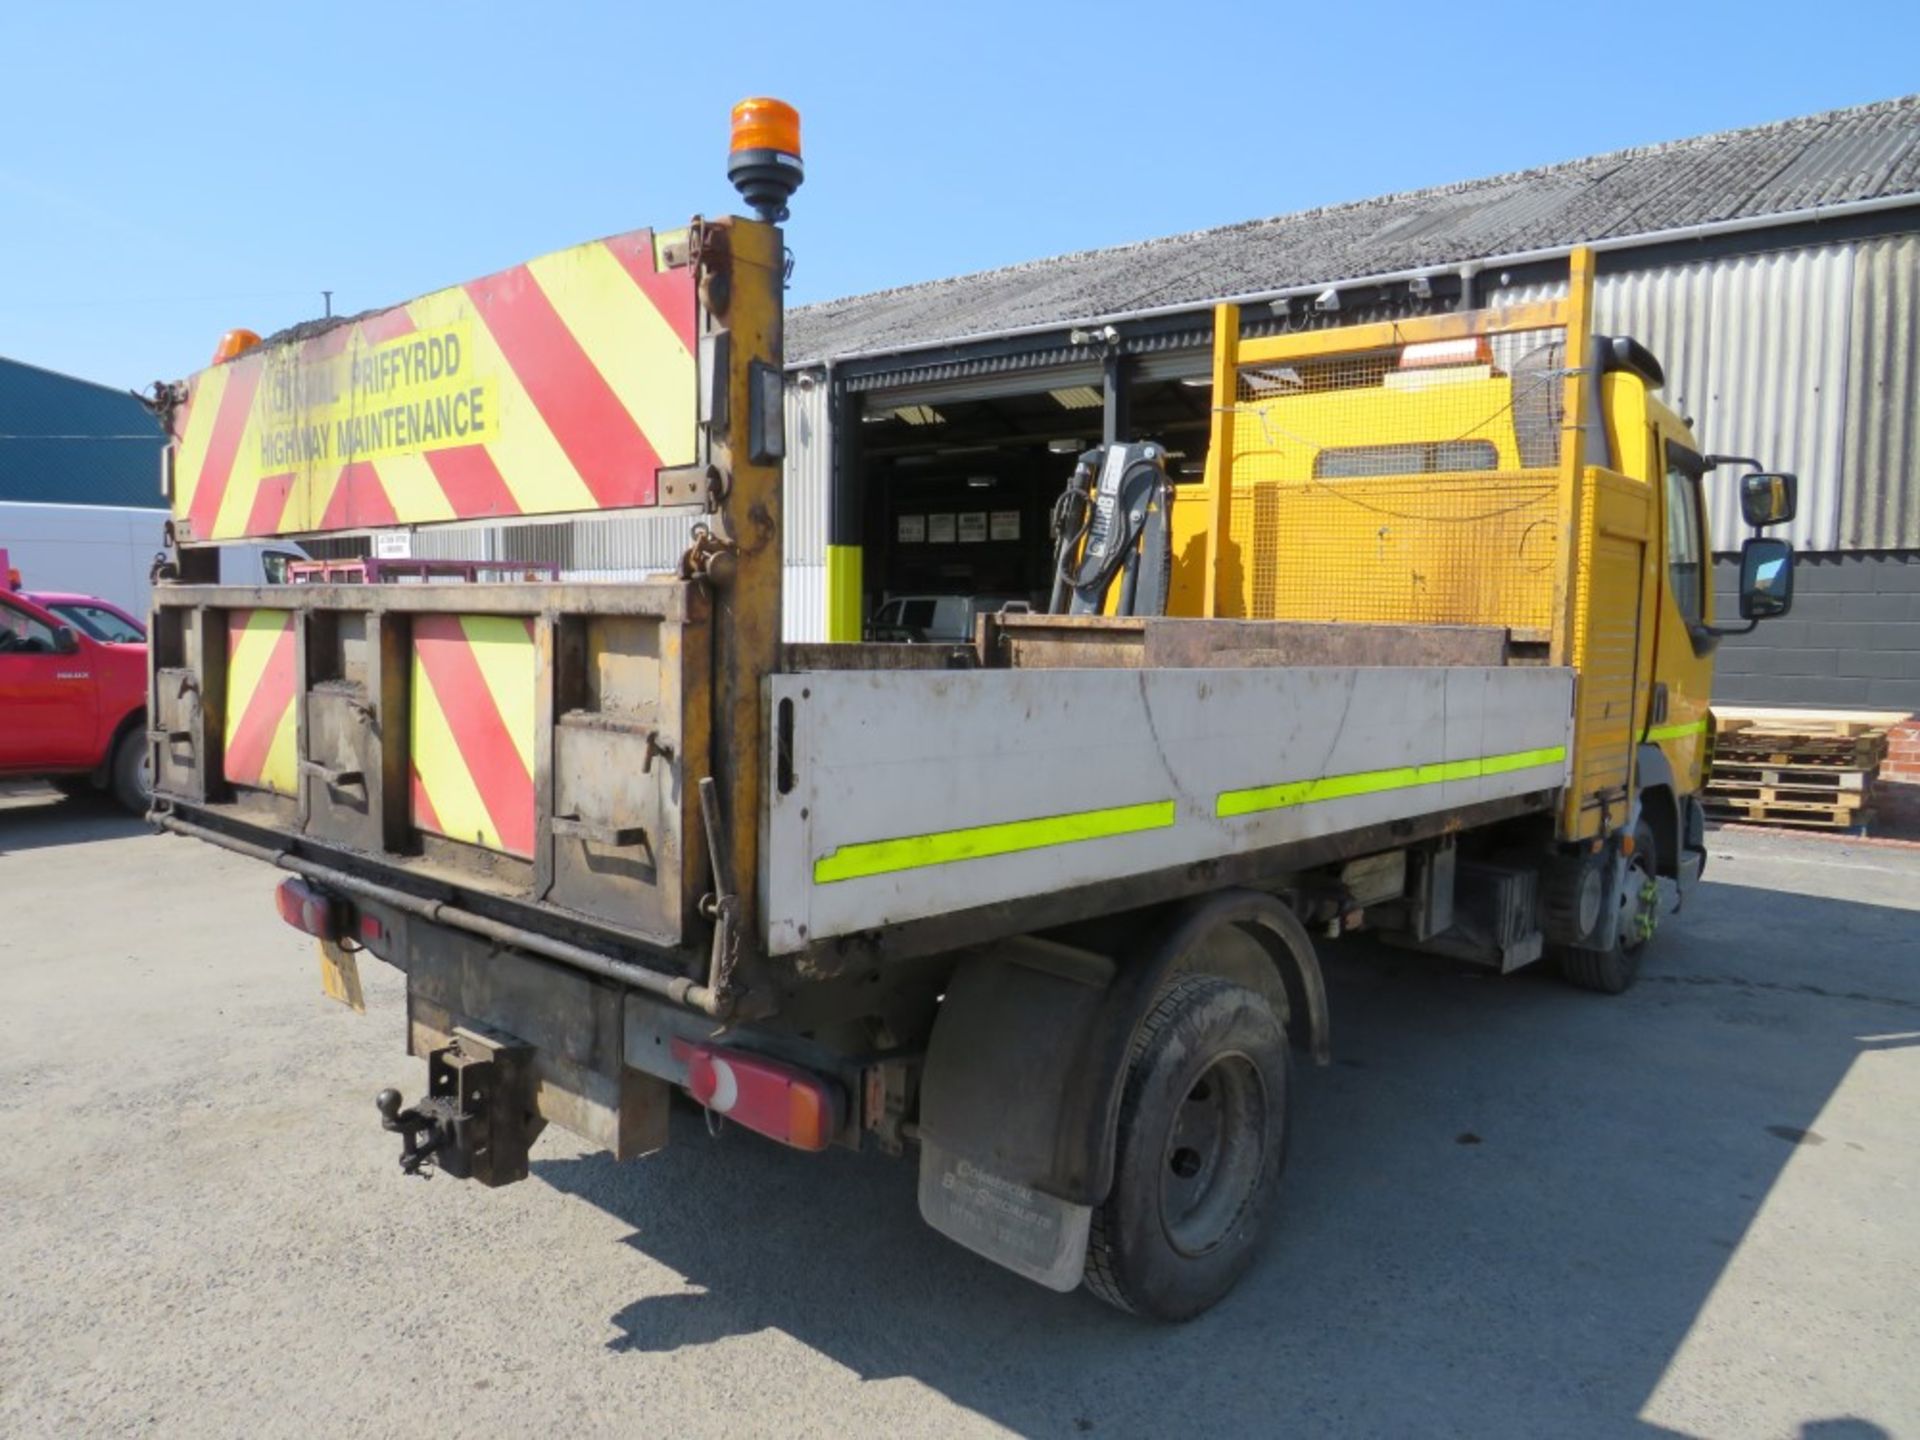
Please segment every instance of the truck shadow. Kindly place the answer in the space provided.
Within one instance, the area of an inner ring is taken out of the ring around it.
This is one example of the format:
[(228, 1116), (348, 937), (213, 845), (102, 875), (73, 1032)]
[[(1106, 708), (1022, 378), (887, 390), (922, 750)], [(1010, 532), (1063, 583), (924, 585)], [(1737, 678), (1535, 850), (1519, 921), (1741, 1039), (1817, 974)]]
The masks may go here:
[[(1864, 1050), (1917, 1042), (1920, 984), (1894, 960), (1914, 935), (1914, 911), (1709, 883), (1631, 994), (1616, 1001), (1570, 991), (1549, 976), (1478, 977), (1352, 941), (1329, 963), (1338, 1062), (1324, 1071), (1297, 1065), (1293, 1148), (1279, 1226), (1263, 1258), (1227, 1302), (1186, 1327), (1158, 1327), (1108, 1310), (1085, 1294), (1051, 1295), (963, 1252), (919, 1224), (912, 1163), (841, 1153), (810, 1159), (735, 1132), (713, 1141), (687, 1116), (666, 1153), (626, 1167), (601, 1156), (535, 1162), (538, 1175), (633, 1227), (627, 1243), (687, 1277), (690, 1291), (636, 1299), (613, 1316), (615, 1351), (666, 1351), (774, 1329), (870, 1380), (908, 1376), (1021, 1433), (1338, 1432), (1504, 1435), (1615, 1433), (1635, 1426), (1787, 1162), (1801, 1146), (1855, 1142), (1817, 1133), (1820, 1110)], [(1865, 1418), (1834, 1415), (1805, 1434), (1885, 1434)]]
[(69, 797), (37, 784), (0, 782), (0, 857), (13, 852), (137, 836), (151, 830), (145, 821), (120, 807), (104, 794)]

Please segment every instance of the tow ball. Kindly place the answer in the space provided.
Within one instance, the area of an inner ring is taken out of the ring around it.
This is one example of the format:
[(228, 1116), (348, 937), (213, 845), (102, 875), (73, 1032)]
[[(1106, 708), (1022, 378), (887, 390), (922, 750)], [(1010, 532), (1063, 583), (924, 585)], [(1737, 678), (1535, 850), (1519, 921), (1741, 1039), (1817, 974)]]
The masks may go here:
[(404, 1110), (402, 1092), (388, 1087), (375, 1098), (383, 1128), (401, 1136), (400, 1167), (404, 1173), (426, 1178), (435, 1167), (456, 1178), (471, 1178), (491, 1188), (527, 1178), (529, 1148), (546, 1123), (532, 1107), (531, 1048), (509, 1037), (458, 1028), (447, 1045), (428, 1055), (428, 1094)]

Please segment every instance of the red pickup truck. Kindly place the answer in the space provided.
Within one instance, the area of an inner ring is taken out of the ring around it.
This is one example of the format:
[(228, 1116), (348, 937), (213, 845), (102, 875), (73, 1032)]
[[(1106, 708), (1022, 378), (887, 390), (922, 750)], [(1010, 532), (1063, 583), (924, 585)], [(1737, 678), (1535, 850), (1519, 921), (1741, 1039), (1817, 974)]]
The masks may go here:
[(70, 793), (106, 788), (127, 808), (143, 814), (147, 805), (149, 756), (145, 719), (147, 652), (145, 627), (117, 607), (96, 597), (17, 590), (0, 585), (0, 778), (44, 777)]

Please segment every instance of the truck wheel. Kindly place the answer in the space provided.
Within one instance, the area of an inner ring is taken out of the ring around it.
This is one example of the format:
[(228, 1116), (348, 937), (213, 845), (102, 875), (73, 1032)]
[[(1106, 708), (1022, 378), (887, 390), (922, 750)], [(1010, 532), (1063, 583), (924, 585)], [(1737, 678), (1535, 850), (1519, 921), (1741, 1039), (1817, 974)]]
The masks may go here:
[(151, 788), (150, 777), (150, 751), (143, 731), (136, 727), (122, 736), (114, 751), (111, 774), (111, 787), (115, 798), (124, 808), (143, 816), (148, 808)]
[(1643, 955), (1658, 926), (1660, 892), (1656, 869), (1656, 840), (1651, 828), (1644, 820), (1636, 826), (1634, 848), (1617, 901), (1620, 909), (1613, 948), (1605, 951), (1566, 946), (1558, 951), (1558, 965), (1563, 978), (1577, 987), (1606, 994), (1622, 994), (1635, 983)]
[(1200, 1314), (1225, 1296), (1253, 1260), (1287, 1155), (1289, 1056), (1285, 1031), (1265, 1000), (1254, 991), (1213, 976), (1189, 974), (1176, 977), (1163, 989), (1134, 1039), (1119, 1112), (1113, 1187), (1092, 1218), (1084, 1279), (1100, 1299), (1131, 1313), (1177, 1322)]

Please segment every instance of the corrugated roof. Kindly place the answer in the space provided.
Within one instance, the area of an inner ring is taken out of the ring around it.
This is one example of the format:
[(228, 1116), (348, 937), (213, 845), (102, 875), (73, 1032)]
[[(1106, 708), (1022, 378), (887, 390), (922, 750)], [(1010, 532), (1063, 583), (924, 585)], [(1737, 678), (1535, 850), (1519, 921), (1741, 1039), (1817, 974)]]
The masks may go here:
[(1028, 326), (1053, 324), (1170, 305), (1204, 305), (1220, 297), (1322, 283), (1920, 191), (1920, 94), (1885, 102), (1569, 162), (1564, 164), (1025, 264), (797, 308), (788, 314), (788, 363), (922, 346)]
[(0, 501), (166, 508), (159, 490), (159, 453), (163, 439), (158, 425), (138, 399), (129, 393), (0, 357)]

